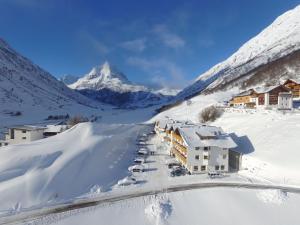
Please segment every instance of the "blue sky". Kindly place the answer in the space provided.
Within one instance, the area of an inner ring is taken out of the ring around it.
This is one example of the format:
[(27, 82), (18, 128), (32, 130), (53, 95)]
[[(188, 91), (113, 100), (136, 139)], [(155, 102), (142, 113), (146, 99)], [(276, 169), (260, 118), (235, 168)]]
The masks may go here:
[(225, 59), (233, 53), (245, 42), (258, 33), (273, 21), (276, 17), (299, 4), (300, 1), (292, 0), (202, 0), (189, 1), (177, 0), (125, 0), (112, 0), (108, 1), (94, 0), (0, 0), (0, 36), (18, 51), (57, 77), (64, 74), (81, 75), (87, 73), (93, 66), (101, 64), (106, 60), (113, 64), (128, 76), (130, 80), (134, 82), (175, 87), (183, 87), (212, 66)]

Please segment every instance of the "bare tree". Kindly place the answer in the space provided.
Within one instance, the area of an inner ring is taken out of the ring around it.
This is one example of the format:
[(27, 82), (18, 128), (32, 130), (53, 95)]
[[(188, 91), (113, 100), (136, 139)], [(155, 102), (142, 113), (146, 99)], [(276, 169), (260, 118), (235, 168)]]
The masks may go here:
[(88, 122), (88, 119), (87, 118), (80, 115), (79, 115), (72, 117), (69, 119), (67, 123), (69, 124), (67, 125), (73, 126), (79, 123)]
[(215, 106), (210, 106), (202, 110), (199, 114), (199, 120), (202, 124), (203, 123), (210, 121), (212, 122), (214, 121), (222, 115), (223, 111), (222, 109), (218, 108)]

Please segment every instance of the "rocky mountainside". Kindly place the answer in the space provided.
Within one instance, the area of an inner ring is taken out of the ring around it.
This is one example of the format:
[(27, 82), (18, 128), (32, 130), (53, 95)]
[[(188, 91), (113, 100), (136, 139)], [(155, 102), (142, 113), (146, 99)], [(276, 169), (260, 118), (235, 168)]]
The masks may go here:
[(118, 71), (115, 67), (111, 66), (107, 61), (103, 65), (95, 67), (88, 73), (74, 83), (68, 86), (73, 89), (75, 89), (84, 95), (90, 98), (101, 102), (111, 104), (123, 108), (128, 108), (145, 107), (154, 105), (169, 101), (171, 98), (171, 96), (166, 96), (160, 93), (160, 91), (154, 91), (144, 86), (131, 83), (123, 73)]
[(243, 45), (241, 48), (226, 60), (218, 64), (203, 74), (200, 75), (192, 85), (186, 88), (178, 94), (178, 99), (186, 99), (196, 95), (202, 92), (209, 93), (219, 90), (225, 90), (233, 87), (246, 88), (257, 85), (271, 84), (278, 84), (278, 82), (287, 78), (295, 78), (300, 77), (300, 20), (300, 5), (280, 16), (269, 26), (256, 36)]
[(92, 105), (92, 101), (79, 93), (67, 87), (66, 85), (59, 81), (50, 74), (38, 66), (34, 64), (28, 59), (18, 53), (7, 44), (4, 40), (0, 39), (0, 104), (4, 107), (0, 107), (3, 109), (7, 107), (13, 108), (21, 105), (32, 106), (32, 107), (37, 106), (48, 109), (62, 108), (67, 105), (76, 104)]

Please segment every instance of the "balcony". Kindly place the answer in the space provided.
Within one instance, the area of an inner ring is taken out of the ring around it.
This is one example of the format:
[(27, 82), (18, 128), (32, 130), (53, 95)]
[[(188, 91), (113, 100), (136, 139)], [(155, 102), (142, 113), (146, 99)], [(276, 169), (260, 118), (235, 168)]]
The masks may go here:
[(186, 165), (187, 161), (186, 157), (180, 153), (177, 149), (173, 148), (172, 147), (172, 152), (179, 161), (184, 165)]
[(175, 141), (180, 144), (182, 145), (183, 144), (183, 140), (182, 140), (181, 136), (177, 135), (178, 134), (173, 133), (172, 137), (173, 141)]
[(174, 142), (172, 142), (175, 149), (176, 148), (182, 155), (186, 156), (187, 155), (187, 151), (186, 147), (185, 147), (181, 145), (176, 142), (172, 141)]

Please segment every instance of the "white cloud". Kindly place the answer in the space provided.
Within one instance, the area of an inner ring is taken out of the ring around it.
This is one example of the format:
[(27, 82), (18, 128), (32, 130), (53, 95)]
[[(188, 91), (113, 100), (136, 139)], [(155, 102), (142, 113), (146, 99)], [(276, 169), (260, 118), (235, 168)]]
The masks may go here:
[(180, 48), (185, 46), (185, 42), (183, 38), (182, 38), (178, 35), (169, 31), (169, 30), (166, 25), (160, 24), (153, 27), (153, 33), (157, 35), (162, 42), (168, 47), (173, 48), (175, 49)]
[(141, 52), (145, 50), (146, 48), (146, 38), (139, 38), (141, 39), (137, 39), (129, 41), (124, 42), (120, 44), (121, 47), (128, 50), (136, 52)]
[(151, 75), (151, 82), (158, 84), (163, 87), (180, 88), (185, 86), (188, 82), (185, 78), (185, 77), (184, 73), (180, 67), (173, 62), (170, 61), (165, 59), (148, 60), (146, 59), (135, 57), (129, 57), (127, 61), (129, 65), (135, 66), (141, 69), (150, 75)]

